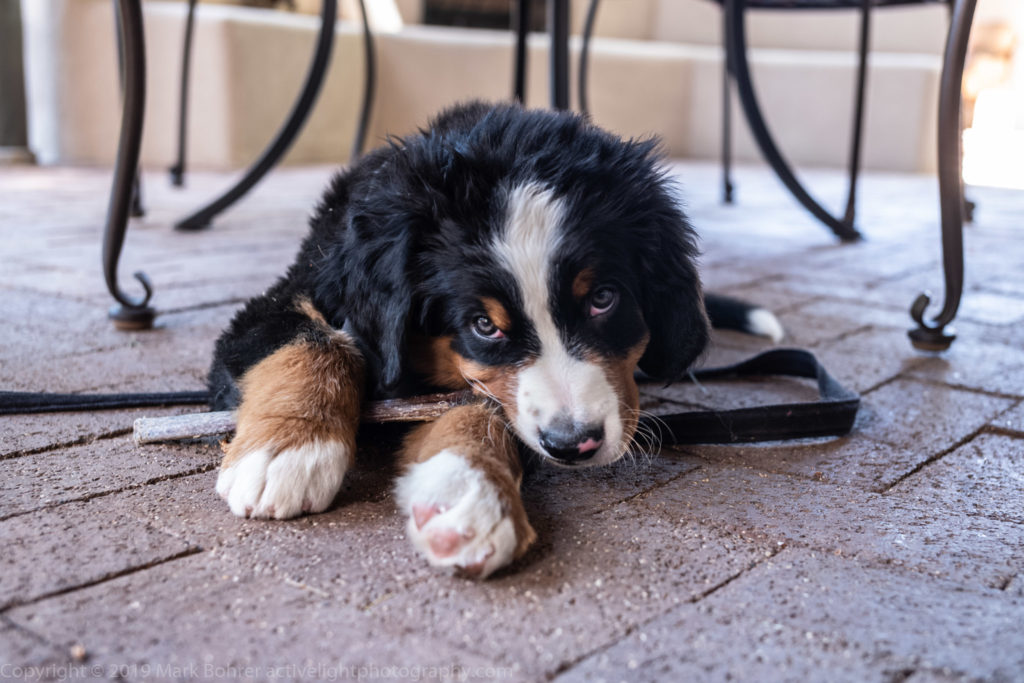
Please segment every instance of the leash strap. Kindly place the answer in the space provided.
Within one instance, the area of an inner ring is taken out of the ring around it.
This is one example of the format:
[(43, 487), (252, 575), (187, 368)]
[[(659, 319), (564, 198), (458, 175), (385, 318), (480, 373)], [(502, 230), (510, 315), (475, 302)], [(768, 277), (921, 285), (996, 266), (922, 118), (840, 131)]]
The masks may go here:
[(800, 349), (773, 349), (733, 365), (698, 370), (693, 373), (696, 379), (720, 379), (762, 376), (784, 376), (814, 379), (818, 384), (819, 400), (813, 402), (774, 404), (741, 409), (697, 411), (641, 418), (640, 422), (661, 435), (663, 445), (674, 445), (718, 443), (742, 443), (815, 437), (845, 435), (852, 429), (860, 403), (859, 395), (843, 386), (830, 375), (811, 352)]
[(209, 393), (205, 391), (101, 394), (73, 394), (0, 391), (0, 415), (72, 411), (83, 411), (122, 408), (145, 407), (158, 407), (182, 405), (206, 404), (209, 398)]

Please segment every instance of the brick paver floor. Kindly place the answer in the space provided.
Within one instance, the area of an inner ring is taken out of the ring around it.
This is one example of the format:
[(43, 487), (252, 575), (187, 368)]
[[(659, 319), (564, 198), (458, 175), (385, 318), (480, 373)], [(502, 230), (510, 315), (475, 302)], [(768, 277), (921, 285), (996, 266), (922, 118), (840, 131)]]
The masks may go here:
[[(210, 442), (135, 446), (129, 434), (134, 418), (189, 410), (185, 408), (0, 417), (0, 678), (149, 678), (457, 680), (1024, 680), (1024, 214), (1024, 192), (973, 189), (978, 222), (967, 230), (968, 282), (953, 350), (937, 357), (916, 353), (907, 342), (908, 307), (919, 291), (931, 287), (941, 299), (935, 181), (927, 177), (867, 174), (860, 199), (864, 243), (838, 246), (761, 168), (740, 169), (737, 206), (719, 205), (715, 165), (676, 164), (692, 219), (703, 235), (705, 279), (710, 288), (761, 302), (779, 312), (791, 344), (812, 348), (839, 379), (864, 394), (856, 430), (847, 438), (761, 445), (666, 448), (656, 457), (585, 472), (542, 470), (526, 483), (525, 502), (540, 539), (516, 566), (478, 584), (427, 567), (408, 544), (389, 487), (395, 432), (366, 433), (359, 465), (329, 512), (282, 523), (234, 519), (214, 492), (219, 447)], [(205, 233), (176, 233), (169, 224), (231, 181), (227, 174), (193, 174), (185, 190), (171, 190), (160, 173), (145, 177), (147, 216), (132, 225), (122, 263), (124, 289), (136, 293), (130, 272), (143, 268), (155, 284), (159, 326), (150, 332), (118, 333), (109, 325), (98, 251), (110, 177), (97, 170), (0, 168), (0, 389), (66, 391), (199, 389), (216, 334), (242, 300), (264, 289), (290, 260), (329, 168), (280, 170)], [(644, 397), (646, 406), (735, 405), (793, 397), (792, 383), (760, 382), (746, 385), (671, 386)], [(709, 361), (737, 359), (766, 345), (762, 340), (718, 333)], [(844, 183), (838, 172), (807, 173), (813, 191), (837, 205)]]

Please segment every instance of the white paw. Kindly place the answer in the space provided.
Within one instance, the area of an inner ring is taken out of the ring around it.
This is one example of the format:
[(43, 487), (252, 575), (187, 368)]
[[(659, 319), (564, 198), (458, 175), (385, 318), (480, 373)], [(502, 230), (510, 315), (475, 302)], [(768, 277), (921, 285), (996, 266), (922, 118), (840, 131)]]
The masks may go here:
[(471, 576), (484, 578), (513, 559), (517, 541), (513, 522), (504, 509), (497, 489), (480, 470), (471, 467), (466, 459), (447, 449), (426, 461), (413, 465), (397, 482), (397, 498), (402, 511), (409, 516), (407, 531), (413, 543), (434, 566), (454, 567)]
[(324, 511), (334, 499), (352, 459), (348, 448), (337, 442), (314, 442), (303, 446), (284, 450), (273, 456), (268, 448), (252, 451), (219, 472), (216, 488), (218, 494), (227, 501), (232, 512), (239, 517), (286, 519), (308, 512), (315, 513)]

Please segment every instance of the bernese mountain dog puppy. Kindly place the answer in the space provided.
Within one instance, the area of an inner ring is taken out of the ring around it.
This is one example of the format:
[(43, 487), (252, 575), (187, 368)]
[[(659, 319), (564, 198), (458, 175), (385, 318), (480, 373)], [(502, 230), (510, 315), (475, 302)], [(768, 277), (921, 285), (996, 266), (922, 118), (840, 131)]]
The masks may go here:
[[(637, 370), (666, 383), (680, 378), (704, 350), (709, 338), (709, 315), (695, 263), (695, 236), (661, 167), (655, 141), (624, 141), (574, 114), (472, 103), (447, 110), (421, 132), (378, 149), (335, 177), (311, 220), (311, 230), (285, 277), (239, 312), (218, 341), (209, 378), (213, 410), (237, 409), (237, 433), (226, 447), (216, 489), (237, 516), (283, 519), (328, 508), (354, 458), (361, 405), (366, 399), (470, 388), (479, 398), (413, 430), (404, 441), (396, 497), (413, 543), (431, 563), (482, 578), (522, 555), (536, 538), (519, 497), (524, 458), (533, 457), (567, 468), (608, 464), (629, 452), (638, 424)], [(709, 313), (721, 324), (771, 336), (781, 329), (770, 313), (731, 300), (708, 297)]]

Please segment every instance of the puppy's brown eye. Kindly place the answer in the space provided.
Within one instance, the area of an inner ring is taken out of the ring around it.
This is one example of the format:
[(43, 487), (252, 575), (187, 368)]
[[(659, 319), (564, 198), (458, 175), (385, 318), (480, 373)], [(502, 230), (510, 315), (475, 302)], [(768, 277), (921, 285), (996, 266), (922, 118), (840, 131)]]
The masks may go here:
[(487, 339), (494, 340), (504, 338), (504, 334), (501, 329), (496, 326), (487, 316), (478, 316), (473, 322), (472, 326), (473, 330), (477, 335)]
[(618, 293), (614, 287), (606, 285), (600, 287), (594, 291), (589, 300), (589, 316), (595, 317), (609, 312), (615, 305), (618, 299)]

